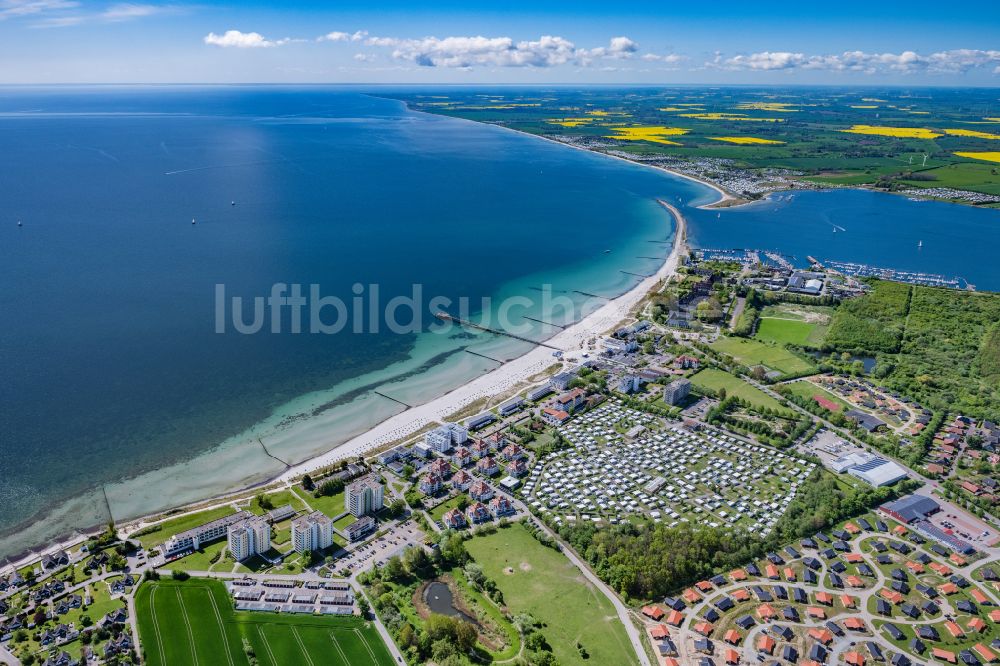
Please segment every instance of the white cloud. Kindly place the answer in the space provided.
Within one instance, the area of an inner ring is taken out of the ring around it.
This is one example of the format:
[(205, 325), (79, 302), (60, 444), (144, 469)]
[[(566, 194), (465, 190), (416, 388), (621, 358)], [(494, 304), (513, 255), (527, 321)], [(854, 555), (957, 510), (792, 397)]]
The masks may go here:
[(689, 57), (677, 54), (671, 54), (661, 55), (650, 53), (646, 53), (640, 57), (645, 61), (654, 62), (660, 62), (673, 65), (679, 64), (688, 60)]
[(354, 53), (353, 59), (359, 62), (371, 62), (376, 59), (374, 55), (362, 53)]
[(123, 21), (135, 19), (162, 13), (171, 9), (170, 7), (146, 4), (124, 3), (119, 3), (108, 7), (100, 16), (107, 21)]
[(364, 39), (365, 45), (393, 49), (392, 54), (395, 59), (409, 61), (424, 67), (470, 68), (475, 67), (521, 67), (542, 68), (568, 64), (589, 65), (595, 60), (606, 58), (629, 58), (637, 51), (638, 44), (629, 38), (622, 36), (611, 39), (608, 46), (591, 49), (579, 48), (572, 42), (562, 37), (547, 35), (534, 40), (516, 41), (509, 37), (487, 37), (477, 36), (428, 37), (417, 39), (371, 36)]
[(80, 4), (72, 0), (0, 0), (0, 20), (15, 17), (35, 15), (55, 10), (61, 10), (76, 8)]
[(348, 42), (348, 41), (355, 42), (361, 41), (368, 35), (367, 31), (360, 30), (353, 33), (350, 33), (338, 31), (331, 32), (318, 38), (317, 41)]
[(1000, 51), (991, 50), (958, 49), (922, 55), (913, 51), (905, 51), (898, 53), (869, 53), (861, 51), (846, 51), (840, 54), (818, 55), (809, 55), (799, 52), (762, 52), (725, 58), (718, 54), (706, 66), (730, 70), (768, 71), (801, 69), (806, 70), (822, 70), (836, 72), (855, 72), (867, 74), (886, 73), (898, 73), (909, 74), (923, 72), (935, 74), (960, 73), (1000, 62)]
[(204, 43), (225, 48), (229, 47), (240, 48), (267, 48), (281, 45), (291, 40), (284, 39), (275, 41), (265, 39), (260, 33), (254, 32), (244, 33), (238, 30), (228, 30), (222, 35), (218, 35), (213, 32), (204, 37)]

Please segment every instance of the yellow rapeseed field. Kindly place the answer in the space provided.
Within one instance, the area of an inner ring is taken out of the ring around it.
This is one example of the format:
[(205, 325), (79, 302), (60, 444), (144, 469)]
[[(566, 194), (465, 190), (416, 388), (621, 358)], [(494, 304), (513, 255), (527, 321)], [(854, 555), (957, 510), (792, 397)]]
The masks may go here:
[(753, 137), (708, 137), (712, 140), (727, 142), (742, 145), (747, 145), (751, 144), (756, 145), (771, 145), (784, 144), (785, 142), (776, 140), (772, 140)]
[(593, 117), (568, 117), (559, 119), (560, 118), (546, 120), (546, 123), (553, 124), (565, 127), (578, 127), (582, 125), (588, 125), (595, 120)]
[(942, 135), (925, 128), (904, 128), (883, 126), (855, 125), (849, 129), (839, 130), (840, 132), (901, 138), (933, 139)]
[(763, 122), (784, 122), (784, 118), (758, 118), (750, 117), (744, 114), (724, 113), (716, 112), (710, 113), (685, 113), (679, 114), (679, 117), (707, 120), (723, 120), (740, 121)]
[(689, 129), (658, 126), (643, 126), (639, 127), (617, 127), (613, 128), (614, 134), (603, 137), (621, 140), (638, 141), (645, 141), (667, 145), (682, 145), (676, 142), (667, 139), (664, 137), (673, 136), (679, 136), (687, 133)]
[(789, 103), (767, 102), (746, 102), (738, 104), (735, 108), (742, 110), (755, 110), (775, 112), (799, 112), (798, 108), (790, 108), (796, 105)]
[(946, 129), (942, 130), (948, 135), (969, 137), (996, 140), (1000, 140), (1000, 135), (980, 131), (961, 129)]
[(1000, 163), (1000, 152), (955, 152), (954, 154), (961, 157), (986, 161)]

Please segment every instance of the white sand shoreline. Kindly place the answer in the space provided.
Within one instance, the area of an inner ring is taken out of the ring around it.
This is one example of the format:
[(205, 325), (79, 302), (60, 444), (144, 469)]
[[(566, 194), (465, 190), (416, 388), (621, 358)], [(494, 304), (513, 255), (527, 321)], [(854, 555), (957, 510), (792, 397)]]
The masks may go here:
[[(365, 432), (289, 468), (283, 472), (264, 481), (235, 489), (222, 490), (215, 494), (208, 493), (201, 499), (164, 508), (153, 513), (120, 519), (121, 526), (132, 529), (162, 520), (168, 511), (174, 516), (191, 508), (216, 506), (231, 502), (232, 498), (254, 489), (292, 481), (306, 473), (326, 467), (339, 461), (369, 454), (374, 450), (412, 434), (429, 424), (437, 422), (482, 398), (509, 392), (551, 366), (555, 361), (550, 348), (538, 346), (492, 371), (480, 376), (432, 400), (399, 413), (377, 424)], [(614, 328), (661, 281), (676, 271), (682, 249), (686, 246), (686, 221), (676, 207), (661, 200), (676, 222), (671, 252), (655, 273), (577, 322), (558, 332), (543, 342), (569, 353), (581, 350), (585, 341)], [(519, 134), (549, 141), (556, 144), (640, 166), (650, 167), (710, 187), (722, 197), (715, 204), (736, 198), (717, 186), (689, 175), (568, 144), (548, 138), (518, 131)], [(85, 538), (79, 534), (60, 540), (59, 547), (67, 548), (81, 542)], [(54, 541), (31, 549), (35, 553), (46, 552), (56, 547)], [(25, 555), (17, 559), (18, 566), (38, 556)], [(494, 126), (502, 129), (517, 131), (501, 126)]]
[[(330, 451), (288, 469), (277, 479), (285, 482), (294, 480), (304, 474), (330, 465), (340, 460), (366, 455), (378, 448), (416, 432), (428, 424), (441, 422), (447, 415), (453, 414), (479, 399), (500, 394), (526, 382), (553, 363), (552, 352), (548, 347), (539, 346), (491, 371), (435, 399), (402, 412), (382, 422), (365, 433), (343, 443)], [(667, 202), (659, 201), (670, 213), (676, 222), (671, 252), (657, 271), (620, 296), (607, 302), (597, 310), (545, 340), (546, 344), (560, 349), (567, 354), (581, 351), (586, 340), (600, 335), (613, 328), (627, 317), (630, 311), (659, 283), (676, 272), (682, 250), (686, 245), (686, 221), (678, 209)]]

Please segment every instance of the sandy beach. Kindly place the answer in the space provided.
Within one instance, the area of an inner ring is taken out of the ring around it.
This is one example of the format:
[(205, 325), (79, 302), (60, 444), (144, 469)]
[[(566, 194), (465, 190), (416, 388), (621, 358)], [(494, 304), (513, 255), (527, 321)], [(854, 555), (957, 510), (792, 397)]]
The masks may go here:
[[(301, 464), (291, 467), (280, 476), (280, 481), (290, 481), (306, 473), (328, 466), (336, 461), (368, 454), (374, 450), (418, 431), (428, 424), (441, 422), (446, 416), (454, 413), (482, 398), (501, 394), (528, 382), (530, 378), (553, 364), (552, 349), (539, 346), (525, 354), (504, 364), (495, 370), (427, 403), (408, 409), (329, 451)], [(659, 270), (622, 295), (608, 302), (595, 311), (546, 340), (546, 344), (562, 350), (567, 357), (572, 357), (583, 350), (587, 340), (604, 334), (622, 322), (639, 302), (664, 279), (674, 274), (686, 246), (686, 221), (678, 209), (661, 199), (660, 203), (676, 221), (672, 248)]]

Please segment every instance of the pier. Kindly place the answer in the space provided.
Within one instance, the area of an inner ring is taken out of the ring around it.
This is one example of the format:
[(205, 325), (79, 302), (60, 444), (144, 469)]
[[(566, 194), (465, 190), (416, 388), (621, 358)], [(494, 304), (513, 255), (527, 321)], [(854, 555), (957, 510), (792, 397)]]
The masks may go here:
[(453, 316), (443, 311), (438, 311), (434, 316), (445, 321), (450, 321), (468, 327), (526, 342), (538, 346), (542, 346), (557, 351), (564, 351), (549, 344), (501, 330), (492, 328)]
[(279, 458), (271, 453), (264, 444), (261, 438), (257, 438), (258, 442), (267, 456), (277, 461), (282, 464), (287, 468), (292, 466), (289, 463)]
[(413, 407), (402, 401), (387, 395), (377, 390), (373, 390), (372, 392), (377, 395), (384, 398), (388, 399), (401, 405), (409, 409)]
[(598, 298), (610, 301), (610, 298), (591, 293), (575, 289), (573, 293), (577, 293), (586, 296), (594, 298)]
[(463, 350), (468, 353), (476, 356), (481, 357), (501, 365), (505, 362), (500, 360), (499, 360), (478, 352), (472, 351), (467, 348)]
[(651, 277), (656, 273), (645, 275), (627, 271), (623, 270), (620, 270), (621, 273), (632, 276), (644, 279)]
[(536, 322), (545, 325), (565, 330), (566, 326), (561, 325), (535, 318), (527, 316), (522, 317), (527, 320)]

